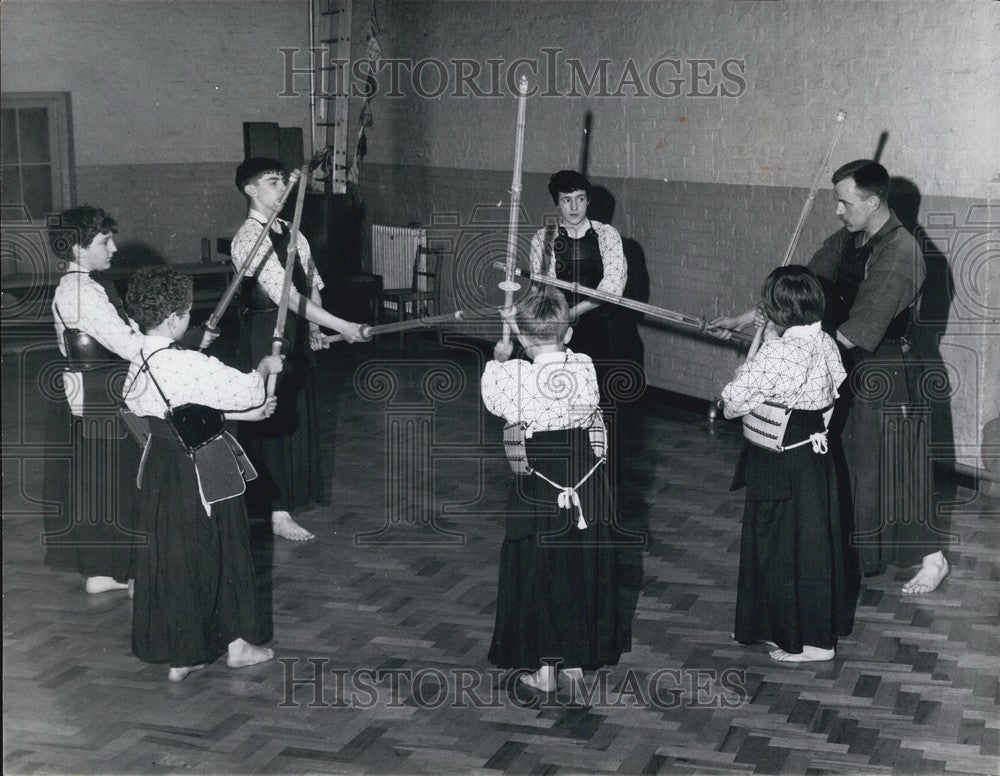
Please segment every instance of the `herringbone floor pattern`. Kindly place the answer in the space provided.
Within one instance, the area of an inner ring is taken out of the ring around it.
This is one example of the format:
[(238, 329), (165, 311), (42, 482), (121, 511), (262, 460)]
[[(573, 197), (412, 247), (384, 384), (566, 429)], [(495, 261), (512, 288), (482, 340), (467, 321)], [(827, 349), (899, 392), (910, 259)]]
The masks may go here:
[(742, 495), (727, 490), (740, 442), (737, 428), (673, 410), (637, 406), (626, 420), (622, 514), (628, 527), (648, 529), (646, 548), (634, 552), (633, 651), (605, 674), (589, 676), (583, 694), (534, 695), (488, 666), (506, 476), (497, 421), (479, 410), (476, 354), (472, 349), (424, 350), (421, 362), (369, 349), (321, 355), (324, 417), (334, 506), (302, 516), (318, 539), (302, 545), (254, 534), (263, 590), (273, 612), (277, 662), (233, 672), (220, 661), (176, 686), (165, 681), (165, 667), (144, 665), (129, 653), (130, 602), (124, 594), (86, 595), (76, 577), (48, 571), (42, 563), (38, 509), (42, 421), (36, 381), (40, 355), (7, 362), (4, 383), (4, 771), (11, 773), (739, 773), (836, 774), (873, 773), (990, 774), (1000, 773), (1000, 714), (998, 710), (998, 503), (960, 488), (951, 508), (951, 575), (936, 595), (906, 598), (898, 591), (906, 570), (864, 581), (853, 628), (833, 662), (795, 666), (772, 663), (763, 647), (747, 649), (731, 641)]

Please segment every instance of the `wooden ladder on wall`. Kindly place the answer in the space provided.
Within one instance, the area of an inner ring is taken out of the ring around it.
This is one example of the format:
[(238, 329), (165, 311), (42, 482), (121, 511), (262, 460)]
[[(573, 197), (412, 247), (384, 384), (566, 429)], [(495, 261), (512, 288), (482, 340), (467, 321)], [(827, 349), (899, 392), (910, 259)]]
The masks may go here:
[(347, 173), (348, 113), (351, 86), (351, 46), (352, 0), (310, 0), (312, 13), (312, 38), (316, 46), (323, 49), (320, 65), (320, 81), (314, 93), (312, 144), (314, 154), (325, 146), (331, 156), (330, 192), (337, 194), (346, 193)]

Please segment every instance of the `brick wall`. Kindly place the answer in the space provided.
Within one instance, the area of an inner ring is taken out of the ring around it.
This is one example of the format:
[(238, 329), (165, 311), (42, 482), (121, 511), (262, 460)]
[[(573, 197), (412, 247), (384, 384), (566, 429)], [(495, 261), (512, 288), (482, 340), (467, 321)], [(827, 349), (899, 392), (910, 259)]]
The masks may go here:
[[(390, 96), (389, 70), (380, 71), (360, 190), (368, 222), (493, 219), (505, 229), (506, 213), (495, 207), (510, 187), (515, 103), (505, 82), (509, 67), (520, 57), (523, 73), (536, 63), (539, 92), (528, 101), (523, 206), (534, 227), (553, 209), (543, 186), (551, 171), (580, 164), (584, 119), (590, 113), (589, 174), (615, 198), (613, 222), (643, 258), (649, 301), (695, 315), (741, 309), (750, 303), (761, 280), (783, 255), (818, 162), (830, 144), (837, 109), (849, 111), (834, 162), (875, 154), (881, 134), (888, 133), (881, 160), (923, 197), (916, 215), (938, 247), (936, 320), (926, 331), (951, 369), (953, 436), (961, 446), (976, 447), (983, 422), (999, 415), (997, 262), (987, 234), (1000, 220), (995, 208), (1000, 181), (1000, 112), (983, 107), (998, 104), (995, 41), (1000, 38), (1000, 5), (955, 1), (857, 2), (406, 2), (376, 0), (383, 57), (399, 59), (398, 96)], [(232, 169), (242, 156), (242, 121), (264, 120), (308, 128), (308, 98), (283, 97), (283, 46), (306, 46), (306, 3), (161, 0), (139, 2), (6, 0), (1, 28), (4, 91), (71, 91), (79, 199), (110, 207), (122, 222), (123, 251), (186, 262), (200, 255), (199, 239), (233, 231), (243, 208), (231, 184)], [(642, 331), (650, 383), (708, 399), (716, 395), (738, 357), (726, 347), (650, 325)], [(835, 224), (826, 173), (795, 258), (803, 261)], [(362, 56), (368, 24), (367, 6), (355, 3), (354, 57)], [(453, 288), (482, 282), (459, 267)], [(480, 75), (458, 81), (459, 67)], [(410, 75), (418, 62), (422, 87)]]
[(231, 235), (245, 214), (244, 205), (232, 182), (236, 164), (243, 158), (243, 121), (270, 121), (309, 130), (308, 97), (282, 97), (284, 70), (280, 47), (309, 46), (306, 3), (161, 0), (134, 2), (95, 0), (3, 2), (2, 46), (3, 56), (2, 87), (5, 92), (70, 91), (78, 202), (103, 206), (119, 218), (122, 256), (139, 260), (149, 255), (176, 262), (200, 260), (200, 238)]
[[(881, 132), (889, 134), (882, 159), (894, 174), (911, 178), (925, 195), (996, 197), (1000, 165), (1000, 113), (983, 108), (998, 101), (995, 41), (1000, 32), (1000, 11), (995, 4), (931, 0), (835, 3), (810, 0), (791, 2), (420, 2), (390, 3), (379, 0), (383, 55), (414, 63), (435, 58), (446, 64), (450, 84), (439, 96), (422, 100), (409, 69), (400, 66), (399, 97), (390, 97), (390, 67), (380, 72), (370, 162), (487, 169), (510, 169), (513, 144), (511, 90), (502, 82), (501, 97), (473, 97), (471, 84), (458, 84), (456, 59), (468, 58), (480, 64), (482, 90), (491, 94), (488, 59), (498, 59), (503, 77), (519, 57), (537, 63), (536, 94), (530, 102), (524, 167), (531, 172), (577, 165), (585, 112), (593, 112), (590, 171), (595, 175), (756, 185), (809, 186), (815, 167), (830, 143), (837, 109), (849, 111), (837, 157), (854, 158), (873, 155)], [(646, 92), (655, 63), (678, 60), (681, 67), (663, 63), (657, 71), (661, 93), (678, 95), (636, 97), (637, 88), (624, 84), (631, 61)], [(593, 76), (605, 58), (609, 95), (621, 88), (622, 97), (600, 96), (599, 79), (587, 96), (579, 76), (573, 97), (573, 59), (584, 76)], [(437, 92), (437, 68), (421, 64), (425, 95)], [(739, 60), (728, 71), (745, 81), (745, 88), (722, 72), (726, 60)], [(531, 64), (522, 64), (516, 71), (530, 74)], [(715, 97), (689, 96), (716, 90)]]
[[(754, 302), (761, 282), (786, 249), (808, 191), (796, 188), (593, 178), (614, 200), (613, 220), (626, 244), (636, 298), (685, 314), (709, 318), (728, 311), (741, 311)], [(934, 362), (946, 364), (949, 385), (933, 389), (954, 394), (936, 404), (936, 440), (946, 445), (954, 439), (963, 456), (977, 457), (981, 426), (998, 414), (996, 368), (1000, 364), (996, 321), (988, 317), (998, 302), (997, 261), (989, 262), (989, 227), (975, 223), (988, 217), (978, 200), (952, 197), (922, 197), (920, 206), (929, 279), (922, 299), (919, 333), (921, 347)], [(369, 165), (365, 170), (363, 191), (367, 223), (405, 224), (414, 220), (430, 226), (429, 239), (446, 248), (444, 308), (481, 310), (500, 303), (499, 277), (489, 270), (492, 261), (503, 258), (506, 243), (508, 210), (497, 206), (510, 186), (510, 172), (397, 165)], [(639, 329), (644, 344), (646, 379), (652, 385), (704, 399), (716, 398), (742, 357), (739, 350), (667, 324), (651, 323)], [(556, 214), (545, 188), (548, 175), (529, 172), (523, 180), (520, 254), (524, 262), (531, 234)], [(837, 228), (831, 190), (821, 190), (804, 227), (793, 261), (805, 263), (825, 236)], [(485, 337), (496, 336), (496, 323), (474, 327)]]
[(281, 97), (283, 73), (280, 46), (307, 46), (306, 3), (276, 3), (265, 0), (231, 1), (154, 0), (147, 2), (119, 2), (115, 0), (83, 0), (44, 2), (14, 0), (3, 4), (3, 91), (71, 91), (76, 162), (83, 167), (127, 165), (213, 163), (243, 159), (242, 121), (275, 121), (284, 126), (308, 127), (308, 101)]
[[(955, 443), (958, 459), (976, 458), (983, 425), (1000, 414), (999, 290), (996, 247), (1000, 178), (1000, 112), (983, 107), (1000, 104), (995, 41), (1000, 38), (1000, 8), (997, 4), (920, 1), (914, 2), (771, 2), (547, 3), (379, 2), (383, 55), (412, 63), (437, 58), (445, 66), (421, 65), (425, 80), (418, 86), (403, 64), (395, 90), (386, 70), (381, 75), (362, 186), (369, 221), (400, 223), (456, 212), (473, 219), (472, 203), (497, 203), (509, 188), (513, 153), (515, 104), (504, 70), (522, 57), (519, 73), (537, 67), (533, 83), (541, 90), (528, 101), (523, 205), (535, 228), (552, 208), (543, 188), (549, 172), (580, 164), (584, 123), (590, 114), (588, 171), (615, 199), (614, 223), (644, 258), (651, 302), (695, 315), (746, 309), (765, 275), (783, 257), (820, 159), (830, 146), (838, 108), (848, 113), (831, 168), (850, 159), (873, 156), (883, 141), (881, 159), (918, 205), (912, 220), (926, 229), (931, 277), (923, 305), (922, 344), (947, 367), (949, 394), (936, 406), (938, 440)], [(656, 325), (642, 329), (649, 383), (703, 398), (715, 397), (739, 358), (733, 350)], [(804, 263), (825, 235), (837, 228), (827, 169), (794, 258)], [(480, 63), (480, 96), (458, 78), (461, 58)], [(657, 62), (679, 62), (661, 67), (660, 90), (675, 96), (637, 95)], [(491, 80), (491, 58), (501, 76), (497, 88)], [(458, 269), (459, 283), (474, 274)], [(437, 75), (451, 80), (440, 90)]]

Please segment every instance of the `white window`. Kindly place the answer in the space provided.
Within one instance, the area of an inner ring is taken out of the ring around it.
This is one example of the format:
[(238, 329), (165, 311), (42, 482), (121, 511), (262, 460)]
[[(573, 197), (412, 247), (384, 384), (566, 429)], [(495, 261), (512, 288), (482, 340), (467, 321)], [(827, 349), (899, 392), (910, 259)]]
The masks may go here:
[(73, 201), (69, 100), (69, 94), (61, 92), (5, 93), (0, 96), (0, 108), (2, 112), (2, 198), (5, 216), (16, 214), (33, 222), (44, 224), (48, 214), (59, 212), (71, 206)]

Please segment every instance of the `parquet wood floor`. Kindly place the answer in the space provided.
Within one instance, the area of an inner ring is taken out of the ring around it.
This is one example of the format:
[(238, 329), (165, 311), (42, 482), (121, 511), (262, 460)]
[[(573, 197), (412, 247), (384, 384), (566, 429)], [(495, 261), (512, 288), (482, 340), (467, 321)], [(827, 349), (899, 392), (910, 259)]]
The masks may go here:
[(254, 534), (262, 592), (272, 611), (277, 662), (233, 672), (220, 661), (176, 686), (165, 681), (165, 667), (142, 664), (129, 653), (130, 602), (123, 593), (86, 596), (78, 579), (43, 567), (38, 509), (43, 404), (36, 385), (43, 353), (7, 360), (4, 372), (4, 771), (10, 773), (367, 773), (994, 774), (1000, 772), (998, 628), (1000, 510), (996, 501), (959, 489), (952, 511), (951, 576), (935, 595), (907, 598), (898, 591), (906, 569), (863, 582), (852, 635), (841, 640), (835, 661), (797, 666), (771, 662), (764, 647), (746, 648), (731, 641), (742, 495), (727, 490), (740, 442), (737, 427), (663, 407), (637, 406), (626, 420), (622, 512), (628, 526), (647, 529), (647, 546), (632, 552), (634, 578), (621, 594), (634, 607), (633, 650), (603, 676), (589, 678), (584, 694), (535, 695), (486, 663), (492, 628), (507, 467), (502, 459), (499, 422), (480, 411), (476, 352), (468, 347), (443, 350), (409, 339), (422, 358), (409, 361), (384, 348), (322, 353), (324, 426), (334, 506), (301, 516), (318, 539), (303, 545)]

